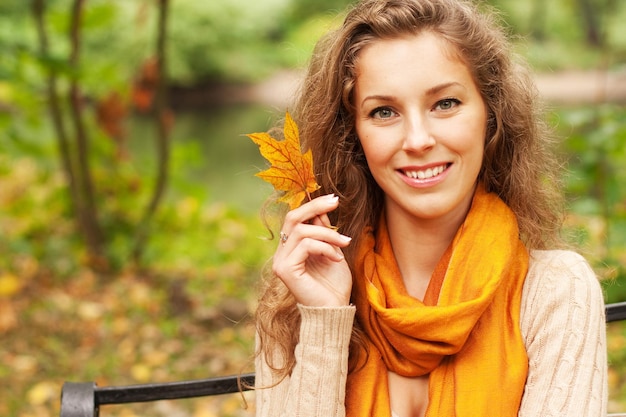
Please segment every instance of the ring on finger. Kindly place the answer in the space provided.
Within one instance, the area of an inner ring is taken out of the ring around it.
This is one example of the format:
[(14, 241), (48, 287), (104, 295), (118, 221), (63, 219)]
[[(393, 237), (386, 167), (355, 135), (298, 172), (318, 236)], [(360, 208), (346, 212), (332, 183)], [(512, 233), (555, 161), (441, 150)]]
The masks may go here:
[(285, 233), (281, 231), (279, 234), (279, 239), (282, 245), (284, 246), (288, 238), (288, 235)]

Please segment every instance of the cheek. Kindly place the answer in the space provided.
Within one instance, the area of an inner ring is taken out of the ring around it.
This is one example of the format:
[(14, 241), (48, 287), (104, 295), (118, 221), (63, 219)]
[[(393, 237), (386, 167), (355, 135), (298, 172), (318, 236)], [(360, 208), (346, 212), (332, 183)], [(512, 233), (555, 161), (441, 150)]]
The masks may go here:
[(476, 149), (475, 154), (475, 170), (477, 174), (479, 173), (482, 167), (484, 159), (484, 151), (482, 145)]
[(482, 166), (484, 158), (485, 130), (483, 129), (477, 129), (472, 137), (468, 137), (465, 142), (464, 140), (465, 148), (462, 152), (466, 154), (471, 161), (474, 166), (475, 164), (475, 170), (479, 171)]
[(487, 126), (486, 115), (483, 113), (478, 113), (472, 118), (468, 118), (463, 139), (461, 139), (460, 144), (463, 152), (482, 162), (487, 132)]
[(375, 152), (374, 153), (375, 146), (373, 142), (369, 136), (365, 135), (360, 135), (359, 138), (361, 145), (362, 148), (366, 158), (368, 161), (374, 156)]
[(381, 148), (380, 143), (377, 144), (376, 142), (367, 132), (362, 129), (357, 129), (357, 133), (366, 161), (368, 169), (376, 181), (378, 181), (378, 174), (379, 168), (383, 163), (383, 149)]
[(366, 159), (371, 170), (373, 166), (381, 162), (385, 159), (385, 155), (388, 153), (385, 145), (386, 141), (379, 137), (374, 135), (366, 129), (362, 129), (357, 131), (358, 136)]
[(367, 160), (369, 161), (372, 150), (373, 145), (371, 137), (369, 133), (361, 124), (357, 122), (355, 128), (357, 137), (360, 144), (362, 150)]

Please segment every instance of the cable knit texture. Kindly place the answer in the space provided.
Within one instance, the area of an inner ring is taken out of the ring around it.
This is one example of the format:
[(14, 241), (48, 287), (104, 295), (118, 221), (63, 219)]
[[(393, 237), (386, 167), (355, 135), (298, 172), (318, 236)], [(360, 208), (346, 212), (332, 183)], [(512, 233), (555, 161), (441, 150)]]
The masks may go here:
[[(607, 368), (604, 306), (602, 293), (595, 275), (585, 260), (578, 254), (568, 251), (532, 251), (529, 270), (524, 286), (521, 310), (521, 328), (529, 358), (529, 372), (518, 417), (598, 417), (606, 415), (607, 392)], [(257, 417), (345, 417), (344, 405), (349, 343), (355, 312), (355, 307), (333, 308), (311, 308), (299, 306), (302, 319), (299, 343), (296, 348), (296, 365), (291, 376), (282, 381), (277, 381), (261, 355), (257, 357), (256, 366), (257, 379), (256, 412)]]
[(548, 417), (563, 416), (604, 416), (606, 412), (606, 402), (608, 394), (606, 377), (607, 371), (605, 314), (601, 290), (589, 265), (579, 254), (567, 251), (537, 251), (532, 254), (531, 267), (525, 283), (523, 303), (521, 309), (521, 324), (529, 359), (529, 373), (519, 415)]
[(355, 307), (333, 308), (310, 308), (298, 305), (302, 320), (300, 335), (300, 341), (295, 350), (296, 364), (291, 377), (280, 382), (275, 378), (266, 363), (262, 361), (262, 356), (257, 357), (256, 370), (256, 416), (287, 416), (294, 417), (307, 416), (334, 417), (345, 416), (344, 400), (348, 365), (348, 353), (351, 333), (355, 312)]

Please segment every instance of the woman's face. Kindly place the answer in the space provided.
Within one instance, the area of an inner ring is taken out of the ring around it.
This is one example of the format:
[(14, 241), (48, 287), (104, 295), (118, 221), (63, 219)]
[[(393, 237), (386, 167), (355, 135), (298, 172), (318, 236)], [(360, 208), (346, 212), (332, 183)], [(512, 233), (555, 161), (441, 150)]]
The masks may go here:
[(486, 106), (468, 68), (457, 56), (451, 46), (434, 33), (425, 32), (417, 35), (393, 39), (378, 40), (365, 47), (359, 54), (356, 66), (357, 74), (354, 94), (356, 113), (356, 129), (372, 175), (385, 194), (385, 207), (388, 216), (408, 215), (415, 219), (462, 221), (469, 207), (482, 162), (487, 120)]

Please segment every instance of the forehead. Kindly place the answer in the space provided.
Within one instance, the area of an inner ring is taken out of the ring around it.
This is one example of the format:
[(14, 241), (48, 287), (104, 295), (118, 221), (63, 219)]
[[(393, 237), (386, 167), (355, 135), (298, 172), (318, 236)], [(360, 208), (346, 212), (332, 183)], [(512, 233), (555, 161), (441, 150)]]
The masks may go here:
[(458, 82), (469, 87), (478, 88), (471, 70), (466, 63), (457, 47), (452, 44), (439, 34), (431, 31), (425, 31), (417, 34), (391, 38), (373, 40), (361, 50), (355, 64), (355, 73), (357, 89), (365, 86), (379, 88), (390, 86), (400, 89), (405, 89), (413, 86), (424, 88), (443, 82)]
[[(430, 46), (429, 52), (438, 54), (450, 61), (464, 65), (472, 73), (472, 69), (458, 47), (449, 41), (441, 34), (431, 30), (426, 30), (413, 34), (406, 34), (388, 38), (379, 38), (371, 40), (357, 53), (355, 65), (357, 73), (364, 54), (368, 56), (373, 49), (374, 61), (384, 58), (389, 58), (383, 53), (391, 47), (404, 49), (405, 55), (408, 58), (416, 47)], [(418, 66), (423, 65), (428, 65), (428, 58), (432, 58), (432, 54), (429, 56), (424, 56), (419, 60), (415, 60), (410, 64)]]

